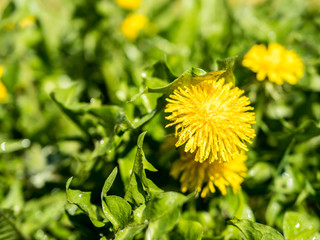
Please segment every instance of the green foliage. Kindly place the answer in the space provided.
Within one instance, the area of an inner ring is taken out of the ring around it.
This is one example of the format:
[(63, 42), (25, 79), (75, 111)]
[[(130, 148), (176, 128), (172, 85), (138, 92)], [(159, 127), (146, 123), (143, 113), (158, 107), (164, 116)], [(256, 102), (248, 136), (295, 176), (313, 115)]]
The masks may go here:
[[(108, 194), (114, 183), (118, 172), (117, 167), (113, 170), (106, 180), (101, 192), (101, 206), (97, 206), (91, 203), (92, 193), (78, 190), (73, 190), (69, 188), (72, 178), (69, 179), (66, 186), (67, 198), (68, 202), (74, 206), (67, 205), (66, 209), (70, 217), (80, 213), (79, 211), (88, 216), (93, 225), (98, 228), (104, 227), (106, 223), (111, 222), (113, 229), (109, 234), (115, 233), (115, 239), (134, 239), (132, 238), (146, 227), (146, 237), (149, 239), (159, 239), (174, 228), (180, 215), (182, 205), (195, 196), (193, 194), (187, 197), (181, 194), (174, 192), (167, 192), (163, 193), (151, 180), (146, 177), (145, 169), (157, 171), (146, 159), (143, 151), (143, 142), (146, 132), (139, 134), (135, 160), (127, 189), (124, 198), (117, 196)], [(99, 214), (102, 210), (103, 214)]]
[(284, 217), (283, 228), (285, 239), (316, 239), (320, 237), (320, 232), (319, 234), (320, 227), (320, 223), (318, 218), (308, 215), (309, 214), (295, 212), (287, 211)]
[(244, 239), (255, 240), (271, 239), (280, 240), (284, 239), (282, 235), (279, 232), (272, 228), (268, 226), (250, 221), (245, 219), (243, 220), (235, 219), (230, 221), (231, 224), (240, 229), (240, 230), (244, 235)]
[(9, 210), (4, 209), (0, 209), (0, 239), (6, 240), (4, 239), (11, 240), (16, 240), (23, 239), (20, 232), (18, 231), (17, 227), (14, 222), (13, 217), (13, 213)]
[(180, 219), (177, 225), (177, 231), (175, 234), (174, 239), (189, 239), (200, 240), (202, 237), (203, 232), (203, 228), (201, 224), (195, 221), (186, 220)]
[[(8, 102), (0, 105), (0, 239), (57, 239), (68, 240), (87, 239), (116, 240), (143, 239), (269, 239), (320, 239), (319, 213), (320, 209), (320, 103), (320, 87), (319, 2), (310, 0), (254, 0), (206, 0), (194, 1), (146, 0), (134, 11), (122, 9), (114, 0), (81, 1), (77, 0), (0, 0), (0, 64), (5, 69), (0, 79), (8, 93)], [(166, 99), (176, 88), (210, 79), (217, 80), (223, 78), (243, 90), (254, 108), (256, 119), (255, 130), (256, 136), (248, 147), (247, 177), (236, 195), (229, 187), (227, 196), (222, 196), (219, 191), (203, 200), (195, 193), (184, 195), (180, 193), (180, 183), (170, 176), (171, 167), (179, 154), (170, 138), (174, 133), (174, 128), (164, 128), (167, 124), (164, 111)], [(255, 43), (278, 43), (300, 54), (305, 65), (304, 75), (296, 85), (275, 85), (267, 80), (260, 82), (255, 79), (255, 74), (242, 66), (243, 57)], [(149, 26), (134, 40), (129, 40), (121, 33), (121, 25), (124, 19), (133, 12), (148, 16)]]

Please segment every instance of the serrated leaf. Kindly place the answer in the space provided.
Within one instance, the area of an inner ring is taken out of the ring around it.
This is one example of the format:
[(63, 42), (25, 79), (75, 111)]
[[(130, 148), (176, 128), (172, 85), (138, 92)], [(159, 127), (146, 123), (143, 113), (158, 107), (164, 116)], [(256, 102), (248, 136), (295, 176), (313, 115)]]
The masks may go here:
[(131, 212), (131, 207), (129, 203), (122, 198), (118, 196), (105, 196), (102, 203), (103, 207), (103, 211), (108, 219), (112, 224), (115, 230), (121, 229), (125, 227), (128, 223), (130, 218)]
[(271, 227), (258, 223), (248, 220), (233, 219), (228, 223), (236, 227), (243, 233), (246, 240), (265, 240), (269, 239), (276, 240), (284, 240), (284, 237), (277, 231)]
[(147, 88), (145, 94), (146, 92), (155, 93), (162, 93), (168, 95), (172, 93), (176, 88), (185, 86), (186, 85), (198, 84), (199, 83), (206, 80), (217, 80), (221, 77), (224, 72), (225, 74), (225, 70), (214, 72), (210, 72), (208, 73), (201, 69), (195, 68), (190, 69), (192, 70), (188, 70), (181, 75), (181, 76), (171, 83), (161, 88)]
[(107, 196), (107, 194), (111, 187), (116, 177), (118, 172), (118, 168), (116, 167), (115, 167), (106, 180), (103, 187), (101, 194), (101, 201), (103, 201), (103, 198)]
[(230, 82), (234, 84), (232, 85), (235, 85), (235, 78), (233, 73), (233, 69), (237, 56), (233, 56), (235, 57), (232, 57), (220, 60), (217, 60), (218, 68), (220, 70), (225, 70), (221, 77), (224, 77), (226, 82)]
[(68, 179), (66, 186), (67, 201), (76, 205), (88, 216), (93, 224), (97, 227), (102, 227), (106, 224), (104, 223), (98, 219), (97, 212), (97, 208), (95, 205), (91, 204), (91, 192), (84, 192), (79, 190), (75, 190), (69, 189), (70, 184), (72, 180), (72, 177)]
[(285, 238), (286, 239), (295, 240), (299, 240), (316, 239), (318, 238), (312, 238), (316, 235), (319, 235), (320, 223), (318, 219), (307, 214), (299, 213), (297, 212), (287, 211), (284, 216), (283, 226), (283, 230)]
[[(137, 145), (137, 151), (131, 175), (130, 174), (130, 179), (128, 187), (126, 191), (124, 199), (129, 202), (133, 204), (138, 206), (144, 203), (151, 198), (152, 191), (155, 188), (153, 183), (152, 187), (151, 191), (149, 187), (149, 182), (152, 180), (147, 180), (146, 173), (145, 175), (144, 165), (143, 163), (147, 161), (144, 154), (143, 149), (143, 142), (146, 132), (144, 132), (139, 135)], [(149, 164), (148, 168), (151, 168)]]
[(132, 224), (131, 224), (127, 226), (123, 229), (117, 232), (116, 235), (115, 239), (118, 240), (130, 240), (132, 239), (146, 227), (148, 223), (143, 217), (143, 213), (145, 209), (146, 205), (142, 205), (134, 210), (133, 211), (133, 219)]
[(180, 219), (177, 225), (174, 239), (185, 239), (200, 240), (202, 237), (203, 233), (203, 229), (202, 225), (198, 222), (189, 220)]
[(11, 210), (4, 209), (0, 209), (0, 240), (19, 240), (23, 239), (22, 235), (21, 234), (18, 230), (15, 223), (14, 224), (13, 213)]
[(145, 203), (145, 202), (149, 195), (148, 190), (145, 173), (143, 169), (143, 160), (142, 160), (144, 155), (143, 153), (142, 146), (143, 140), (146, 133), (147, 132), (144, 132), (139, 135), (138, 140), (137, 152), (136, 155), (135, 160), (130, 178), (130, 181), (127, 189), (125, 195), (125, 200), (133, 204), (138, 205)]
[(175, 80), (169, 84), (163, 87), (157, 88), (151, 88), (147, 87), (143, 92), (133, 97), (134, 98), (130, 101), (133, 101), (143, 94), (148, 93), (161, 93), (167, 95), (171, 94), (176, 88), (185, 86), (186, 85), (197, 84), (203, 81), (208, 80), (218, 80), (226, 71), (226, 70), (211, 72), (208, 73), (201, 69), (197, 68), (193, 68), (191, 69), (186, 71), (180, 76)]
[(156, 195), (163, 192), (163, 190), (161, 189), (154, 183), (149, 179), (147, 179), (148, 186), (150, 193)]

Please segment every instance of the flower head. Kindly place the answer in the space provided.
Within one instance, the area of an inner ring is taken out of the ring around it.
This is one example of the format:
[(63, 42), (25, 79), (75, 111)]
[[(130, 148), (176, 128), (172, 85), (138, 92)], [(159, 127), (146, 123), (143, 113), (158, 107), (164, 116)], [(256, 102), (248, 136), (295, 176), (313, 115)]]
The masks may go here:
[(141, 0), (115, 0), (118, 5), (124, 9), (130, 10), (134, 10), (138, 9), (141, 3)]
[(181, 191), (186, 192), (187, 190), (192, 191), (197, 190), (195, 191), (201, 192), (201, 197), (206, 197), (209, 192), (213, 193), (216, 191), (215, 187), (217, 187), (223, 195), (227, 195), (227, 191), (226, 187), (231, 186), (234, 193), (241, 189), (241, 184), (243, 181), (246, 174), (247, 169), (244, 163), (247, 158), (243, 152), (239, 155), (231, 162), (221, 162), (216, 161), (212, 163), (206, 161), (202, 163), (194, 161), (194, 154), (186, 153), (183, 152), (180, 159), (173, 163), (171, 171), (171, 175), (177, 179), (181, 174), (180, 180), (181, 184)]
[[(7, 103), (8, 101), (8, 96), (6, 87), (4, 85), (1, 80), (0, 81), (0, 103)], [(4, 70), (4, 68), (1, 64), (0, 66), (0, 80), (1, 78), (2, 77)]]
[(262, 44), (258, 45), (254, 45), (244, 57), (243, 62), (242, 62), (244, 66), (250, 68), (252, 71), (257, 73), (257, 79), (260, 81), (264, 80), (267, 76), (271, 82), (274, 82), (280, 85), (285, 81), (291, 84), (296, 84), (299, 79), (303, 76), (304, 66), (302, 59), (292, 50), (287, 50), (282, 46), (276, 43), (270, 43), (268, 49)]
[(217, 81), (213, 80), (206, 80), (194, 85), (186, 86), (183, 88), (177, 88), (167, 99), (168, 103), (164, 112), (172, 113), (165, 118), (173, 122), (165, 127), (175, 125), (175, 136), (179, 139), (176, 143), (177, 148), (185, 143), (184, 152), (195, 153), (195, 161), (202, 163), (207, 160), (211, 163), (217, 160), (221, 162), (233, 160), (243, 150), (248, 151), (245, 141), (251, 143), (250, 138), (256, 137), (251, 125), (255, 123), (255, 117), (254, 112), (247, 112), (254, 109), (249, 106), (250, 102), (248, 98), (242, 95), (244, 91), (236, 87), (232, 87), (232, 83), (224, 84), (224, 78)]
[(31, 26), (35, 23), (36, 19), (34, 16), (29, 16), (21, 20), (21, 22), (19, 24), (20, 29), (23, 29), (27, 27)]
[(148, 18), (146, 16), (138, 14), (131, 14), (127, 17), (126, 17), (121, 26), (121, 30), (125, 37), (126, 37), (131, 40), (132, 40), (136, 39), (140, 31), (145, 28), (148, 22)]

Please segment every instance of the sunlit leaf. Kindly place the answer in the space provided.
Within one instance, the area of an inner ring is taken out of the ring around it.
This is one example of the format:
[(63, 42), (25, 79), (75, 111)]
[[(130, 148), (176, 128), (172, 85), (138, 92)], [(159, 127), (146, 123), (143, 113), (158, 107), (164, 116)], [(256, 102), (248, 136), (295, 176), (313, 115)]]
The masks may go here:
[(188, 220), (180, 219), (177, 225), (177, 232), (175, 238), (176, 239), (189, 239), (198, 240), (202, 239), (203, 232), (203, 228), (201, 224), (199, 222)]
[[(144, 154), (143, 149), (143, 142), (146, 132), (144, 132), (140, 134), (138, 138), (137, 149), (135, 160), (130, 178), (129, 184), (126, 191), (125, 196), (125, 200), (126, 200), (131, 203), (137, 205), (137, 206), (144, 203), (150, 199), (152, 193), (152, 189), (154, 189), (154, 187), (150, 190), (144, 167), (144, 162), (147, 161)], [(150, 167), (152, 166), (148, 164), (147, 163), (147, 167), (153, 170), (155, 169)], [(157, 191), (158, 193), (158, 188)]]
[(303, 239), (317, 239), (316, 236), (319, 236), (320, 225), (320, 221), (318, 219), (307, 214), (299, 213), (297, 212), (287, 211), (284, 216), (283, 226), (283, 230), (285, 238), (286, 239), (294, 240)]
[(93, 224), (97, 227), (103, 227), (105, 224), (101, 221), (98, 219), (97, 212), (97, 207), (91, 203), (91, 192), (85, 192), (78, 190), (73, 190), (69, 188), (70, 184), (72, 180), (72, 176), (67, 182), (66, 187), (67, 199), (69, 203), (72, 203), (78, 206), (90, 219)]
[(107, 196), (103, 198), (103, 210), (105, 214), (108, 219), (113, 225), (115, 230), (121, 229), (125, 227), (128, 223), (130, 218), (131, 212), (131, 207), (129, 203), (122, 198), (117, 196)]
[(279, 240), (283, 240), (284, 238), (279, 232), (269, 226), (258, 223), (248, 220), (232, 219), (234, 220), (230, 220), (230, 224), (238, 228), (244, 235), (245, 239), (252, 240), (263, 240), (268, 239)]

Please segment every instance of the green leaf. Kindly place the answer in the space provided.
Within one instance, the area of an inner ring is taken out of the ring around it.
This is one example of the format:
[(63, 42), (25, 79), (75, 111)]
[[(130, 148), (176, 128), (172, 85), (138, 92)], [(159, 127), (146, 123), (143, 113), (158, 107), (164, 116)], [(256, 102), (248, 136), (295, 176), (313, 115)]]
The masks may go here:
[(225, 74), (225, 70), (221, 71), (213, 72), (206, 73), (205, 71), (201, 69), (194, 68), (190, 70), (188, 70), (181, 75), (181, 76), (171, 83), (161, 88), (147, 88), (146, 92), (155, 93), (162, 93), (168, 95), (172, 93), (176, 88), (185, 86), (186, 85), (190, 85), (199, 83), (206, 80), (217, 80), (221, 77), (224, 72)]
[(72, 177), (68, 179), (66, 186), (67, 201), (70, 203), (74, 204), (80, 208), (86, 215), (88, 215), (92, 223), (97, 227), (102, 227), (106, 224), (104, 223), (98, 219), (97, 212), (97, 208), (95, 205), (91, 204), (91, 192), (84, 192), (79, 190), (75, 190), (69, 189), (70, 184), (72, 180)]
[(21, 234), (18, 230), (15, 223), (14, 224), (13, 213), (11, 210), (4, 209), (0, 209), (0, 240), (18, 240), (23, 239), (22, 235)]
[(106, 130), (106, 131), (109, 136), (114, 134), (117, 125), (121, 127), (122, 130), (125, 130), (135, 128), (127, 118), (122, 108), (121, 108), (117, 106), (101, 106), (99, 107), (90, 107), (88, 111), (88, 112), (101, 119), (102, 120), (102, 124)]
[(118, 172), (118, 168), (116, 167), (115, 167), (106, 180), (103, 187), (101, 194), (101, 201), (103, 201), (103, 198), (107, 196), (107, 193), (110, 189), (116, 177)]
[(268, 180), (275, 174), (275, 169), (273, 165), (265, 162), (257, 162), (254, 166), (249, 169), (248, 173), (248, 177), (247, 182), (248, 180), (250, 181), (254, 184), (260, 184), (267, 181)]
[(168, 67), (165, 61), (157, 61), (153, 66), (146, 69), (146, 72), (150, 72), (152, 74), (150, 74), (152, 78), (157, 78), (165, 80), (167, 80), (170, 82), (176, 79), (176, 75), (175, 77), (174, 75)]
[(172, 230), (176, 224), (180, 215), (181, 207), (184, 203), (194, 196), (193, 194), (189, 196), (185, 196), (179, 193), (173, 192), (166, 192), (158, 195), (149, 202), (148, 202), (142, 216), (146, 219), (150, 221), (148, 228), (146, 232), (146, 239), (158, 239), (164, 234)]
[(118, 158), (119, 169), (122, 181), (125, 187), (125, 189), (127, 189), (129, 184), (130, 178), (131, 173), (133, 168), (135, 157), (136, 152), (136, 148), (134, 147), (122, 158)]
[(183, 240), (184, 239), (201, 240), (202, 238), (203, 233), (203, 229), (202, 225), (198, 222), (189, 220), (180, 219), (177, 225), (175, 234), (174, 239), (179, 239)]
[[(266, 210), (266, 220), (267, 224), (273, 226), (277, 221), (277, 217), (278, 219), (282, 211), (283, 207), (282, 203), (281, 202), (278, 198), (277, 195), (275, 196), (273, 196), (269, 202), (269, 203)], [(283, 213), (282, 214), (283, 216)]]
[[(89, 137), (90, 135), (87, 131), (85, 127), (84, 128), (80, 118), (85, 112), (84, 107), (83, 105), (79, 106), (73, 107), (72, 108), (65, 104), (69, 102), (69, 101), (73, 101), (73, 99), (74, 98), (70, 97), (72, 100), (69, 100), (68, 96), (64, 97), (65, 103), (60, 99), (55, 96), (59, 94), (51, 93), (50, 95), (52, 99), (57, 105), (63, 113), (67, 115), (72, 122), (76, 124), (81, 131)], [(73, 93), (74, 92), (70, 92), (71, 96)], [(69, 89), (72, 90), (72, 88)]]
[(180, 215), (181, 208), (175, 208), (163, 215), (158, 219), (150, 222), (146, 231), (145, 235), (145, 239), (155, 239), (153, 240), (159, 239), (164, 235), (173, 229), (177, 222)]
[(144, 154), (143, 149), (143, 142), (146, 132), (142, 132), (138, 137), (137, 150), (135, 160), (130, 178), (129, 184), (125, 194), (125, 200), (137, 206), (142, 204), (149, 200), (154, 189), (156, 193), (159, 192), (159, 188), (155, 188), (153, 183), (151, 190), (149, 187), (149, 182), (152, 181), (147, 179), (144, 168), (144, 162), (148, 169), (154, 169), (151, 164), (146, 164), (147, 161)]
[(103, 211), (110, 222), (112, 223), (115, 230), (121, 229), (125, 227), (128, 223), (130, 218), (131, 212), (131, 207), (129, 203), (122, 198), (117, 196), (105, 196), (102, 203), (103, 205)]
[[(161, 112), (163, 108), (164, 108), (167, 103), (165, 99), (167, 97), (163, 96), (157, 99), (157, 104), (155, 108), (150, 112), (145, 115), (137, 122), (133, 124), (134, 128), (135, 129), (136, 129), (149, 122), (157, 113)], [(143, 92), (142, 92), (138, 97), (145, 93)], [(130, 100), (133, 101), (135, 100)]]
[(234, 219), (232, 220), (228, 223), (236, 227), (243, 233), (246, 240), (265, 240), (269, 239), (276, 240), (282, 240), (284, 239), (282, 235), (279, 232), (272, 228), (268, 226), (248, 220)]
[(319, 238), (314, 238), (315, 235), (319, 236), (320, 223), (318, 219), (307, 214), (289, 211), (287, 211), (284, 216), (283, 226), (283, 230), (285, 238), (285, 239), (296, 240), (318, 239)]
[(193, 68), (191, 69), (186, 71), (180, 76), (175, 80), (169, 84), (163, 87), (157, 88), (151, 88), (147, 87), (143, 92), (133, 97), (134, 98), (130, 101), (134, 101), (137, 98), (143, 94), (148, 93), (161, 93), (167, 95), (171, 94), (176, 88), (185, 86), (186, 85), (196, 84), (206, 80), (217, 80), (226, 72), (225, 70), (213, 72), (208, 73), (201, 69), (197, 68)]
[(235, 85), (235, 78), (233, 73), (233, 69), (235, 62), (235, 61), (237, 58), (237, 56), (233, 56), (235, 57), (232, 57), (220, 60), (217, 60), (218, 68), (220, 70), (225, 70), (221, 77), (224, 77), (226, 82), (230, 82), (234, 84), (232, 85)]
[(116, 166), (108, 177), (105, 182), (102, 190), (101, 195), (102, 208), (104, 213), (107, 218), (112, 224), (115, 230), (121, 229), (125, 227), (128, 223), (130, 218), (131, 212), (131, 207), (129, 203), (122, 198), (117, 196), (107, 196), (107, 194), (111, 187), (115, 179), (118, 172), (118, 168)]
[(133, 225), (128, 226), (121, 230), (116, 233), (115, 240), (131, 240), (146, 227), (146, 224), (141, 224), (139, 225)]
[[(234, 217), (242, 219), (248, 219), (254, 221), (254, 215), (252, 210), (249, 206), (245, 195), (243, 192), (244, 191), (240, 191), (236, 194), (231, 194), (231, 192), (225, 196), (222, 196), (220, 201), (219, 202), (219, 208), (228, 215), (229, 219)], [(215, 201), (214, 199), (212, 203), (216, 202)], [(212, 205), (215, 207), (217, 206)]]
[(162, 217), (176, 208), (183, 205), (184, 203), (190, 199), (190, 197), (182, 195), (182, 194), (174, 192), (165, 192), (158, 195), (147, 203), (146, 208), (144, 211), (144, 215), (146, 219), (156, 219)]
[(136, 208), (133, 212), (133, 220), (132, 224), (129, 225), (124, 228), (116, 233), (116, 240), (130, 240), (132, 239), (139, 233), (148, 225), (148, 221), (144, 221), (146, 220), (143, 216), (143, 211), (144, 211), (146, 206), (144, 205), (139, 206), (141, 207)]
[(136, 155), (135, 160), (130, 178), (129, 186), (128, 187), (125, 194), (125, 200), (133, 204), (138, 205), (145, 203), (145, 202), (149, 195), (147, 182), (145, 173), (143, 169), (143, 160), (144, 154), (142, 148), (143, 140), (146, 133), (147, 132), (144, 132), (139, 135), (138, 140), (137, 152)]

